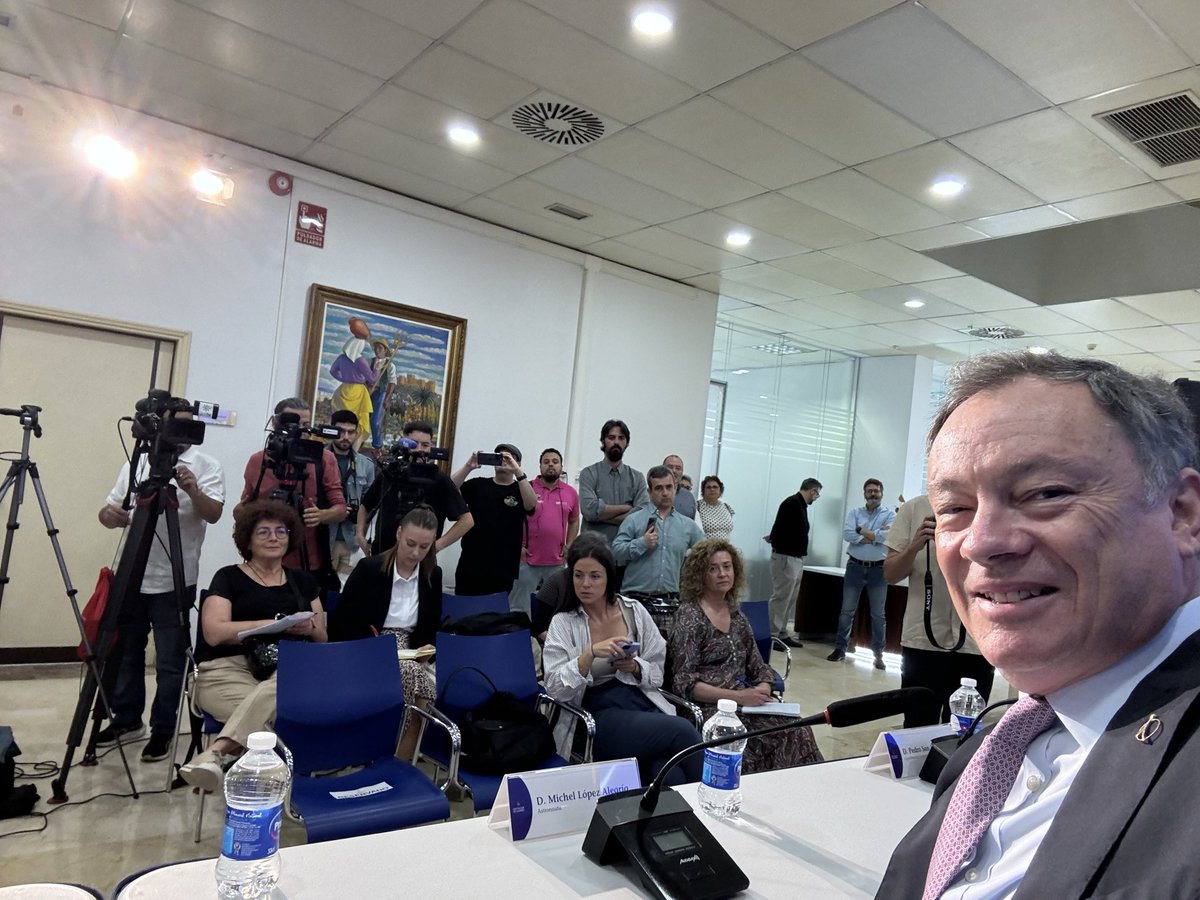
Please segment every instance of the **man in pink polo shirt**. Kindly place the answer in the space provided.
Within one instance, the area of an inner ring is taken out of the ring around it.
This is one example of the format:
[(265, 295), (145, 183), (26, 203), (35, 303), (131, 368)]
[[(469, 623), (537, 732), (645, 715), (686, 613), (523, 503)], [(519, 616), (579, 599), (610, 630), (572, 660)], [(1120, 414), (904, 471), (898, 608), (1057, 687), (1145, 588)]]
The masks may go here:
[(550, 448), (543, 451), (540, 457), (540, 474), (531, 483), (537, 497), (537, 508), (526, 520), (526, 531), (519, 574), (510, 595), (510, 608), (530, 613), (530, 594), (536, 592), (542, 581), (563, 567), (566, 549), (578, 534), (580, 510), (578, 492), (562, 478), (562, 454), (557, 449)]

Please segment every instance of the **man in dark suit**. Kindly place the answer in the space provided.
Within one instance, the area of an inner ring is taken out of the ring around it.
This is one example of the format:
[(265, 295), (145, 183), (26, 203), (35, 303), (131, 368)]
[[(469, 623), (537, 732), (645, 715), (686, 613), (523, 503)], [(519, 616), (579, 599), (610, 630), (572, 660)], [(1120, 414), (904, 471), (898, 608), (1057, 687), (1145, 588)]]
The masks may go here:
[[(956, 370), (930, 432), (928, 469), (937, 554), (957, 612), (983, 653), (1024, 696), (990, 734), (975, 736), (956, 753), (941, 776), (931, 809), (894, 851), (878, 898), (952, 898), (1189, 897), (1200, 896), (1200, 867), (1193, 839), (1200, 815), (1196, 777), (1200, 759), (1200, 487), (1193, 422), (1184, 405), (1166, 381), (1136, 376), (1099, 361), (1007, 352), (974, 358)], [(1024, 727), (1025, 740), (1010, 739)]]
[(803, 647), (798, 637), (791, 633), (795, 622), (795, 611), (799, 588), (803, 573), (803, 559), (808, 554), (809, 536), (808, 508), (819, 496), (823, 486), (816, 478), (808, 477), (802, 483), (798, 493), (785, 498), (780, 505), (770, 533), (762, 538), (772, 546), (771, 567), (773, 590), (769, 603), (772, 633), (791, 647)]

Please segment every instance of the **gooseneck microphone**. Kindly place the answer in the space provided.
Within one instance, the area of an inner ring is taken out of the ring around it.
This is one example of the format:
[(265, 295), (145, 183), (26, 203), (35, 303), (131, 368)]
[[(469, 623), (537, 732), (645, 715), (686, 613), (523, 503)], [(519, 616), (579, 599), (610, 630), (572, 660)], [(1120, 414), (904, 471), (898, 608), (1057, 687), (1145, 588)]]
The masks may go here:
[(922, 687), (909, 687), (832, 702), (820, 713), (768, 727), (711, 739), (684, 749), (667, 761), (647, 788), (640, 804), (642, 809), (652, 812), (656, 807), (665, 776), (683, 759), (705, 749), (790, 729), (819, 724), (827, 724), (832, 727), (848, 727), (891, 716), (928, 711), (937, 704), (937, 698), (930, 689)]

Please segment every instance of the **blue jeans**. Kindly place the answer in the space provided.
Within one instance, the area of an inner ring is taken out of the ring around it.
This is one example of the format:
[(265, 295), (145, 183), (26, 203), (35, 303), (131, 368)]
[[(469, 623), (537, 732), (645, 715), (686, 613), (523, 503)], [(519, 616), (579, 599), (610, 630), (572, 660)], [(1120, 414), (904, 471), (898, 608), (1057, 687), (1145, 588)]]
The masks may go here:
[(845, 652), (848, 648), (850, 633), (862, 590), (865, 585), (868, 594), (872, 628), (872, 651), (877, 654), (883, 652), (886, 636), (885, 607), (887, 587), (882, 565), (865, 566), (851, 558), (847, 562), (843, 585), (843, 599), (839, 618), (836, 648)]
[[(595, 760), (619, 759), (629, 757), (637, 757), (642, 784), (649, 784), (666, 762), (678, 752), (700, 741), (701, 736), (691, 721), (663, 712), (638, 688), (615, 679), (588, 690), (583, 699), (583, 707), (593, 714), (596, 725), (596, 735), (593, 750)], [(664, 784), (671, 786), (700, 781), (702, 773), (702, 754), (694, 754), (683, 760), (664, 778)]]
[[(190, 645), (190, 628), (181, 629), (174, 592), (156, 594), (138, 594), (132, 603), (122, 609), (119, 624), (118, 657), (110, 661), (118, 667), (116, 685), (110, 700), (113, 713), (113, 724), (120, 726), (133, 725), (140, 721), (146, 704), (145, 672), (145, 651), (150, 631), (154, 633), (156, 660), (156, 690), (150, 714), (151, 734), (171, 735), (176, 726), (176, 719), (185, 666), (185, 648)], [(196, 587), (192, 585), (185, 588), (185, 601), (190, 608), (195, 603)]]
[(557, 572), (562, 570), (563, 566), (535, 566), (522, 563), (520, 568), (518, 576), (510, 593), (509, 603), (510, 609), (531, 614), (531, 594), (536, 593), (544, 580)]

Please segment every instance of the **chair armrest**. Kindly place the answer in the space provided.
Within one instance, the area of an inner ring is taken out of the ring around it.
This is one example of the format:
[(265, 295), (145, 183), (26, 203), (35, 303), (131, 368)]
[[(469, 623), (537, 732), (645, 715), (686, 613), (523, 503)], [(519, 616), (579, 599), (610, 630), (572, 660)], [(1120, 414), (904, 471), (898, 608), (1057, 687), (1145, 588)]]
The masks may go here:
[(698, 731), (702, 731), (703, 727), (703, 717), (700, 707), (696, 704), (670, 692), (660, 689), (661, 695), (674, 705), (683, 713), (690, 714), (695, 724)]
[[(588, 763), (592, 762), (593, 748), (596, 729), (594, 717), (588, 712), (575, 704), (557, 699), (544, 692), (539, 694), (537, 701), (537, 709), (546, 716), (545, 706), (549, 705), (554, 707), (558, 710), (563, 710), (577, 718), (585, 727), (586, 736), (584, 753), (581, 762)], [(546, 715), (553, 723), (557, 716)]]
[(772, 651), (781, 650), (784, 654), (786, 661), (783, 673), (783, 677), (785, 680), (789, 677), (792, 663), (792, 659), (791, 648), (781, 639), (777, 637), (772, 637)]
[[(432, 705), (427, 710), (414, 705), (406, 706), (405, 724), (409, 710), (423, 719), (421, 737), (424, 737), (424, 728), (431, 724), (443, 730), (446, 734), (450, 743), (450, 758), (446, 785), (443, 786), (443, 790), (452, 785), (456, 788), (463, 788), (458, 779), (462, 741), (460, 727)], [(412, 762), (415, 762), (420, 752), (421, 739), (418, 739)]]

